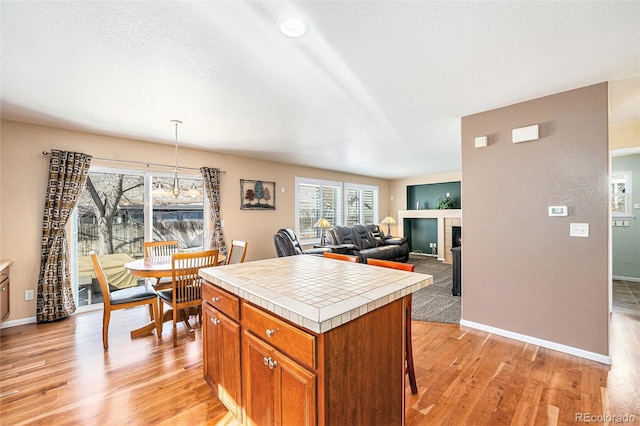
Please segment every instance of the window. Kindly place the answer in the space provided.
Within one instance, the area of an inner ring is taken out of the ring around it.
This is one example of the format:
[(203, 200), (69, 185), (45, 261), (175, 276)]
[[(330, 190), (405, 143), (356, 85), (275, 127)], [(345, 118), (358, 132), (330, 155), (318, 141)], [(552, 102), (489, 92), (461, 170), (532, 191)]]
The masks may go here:
[(344, 203), (347, 207), (347, 213), (346, 224), (350, 226), (356, 224), (369, 224), (377, 222), (378, 200), (377, 201), (378, 187), (352, 184), (345, 184), (346, 191), (345, 194), (346, 198)]
[(297, 177), (296, 182), (296, 232), (302, 244), (311, 244), (319, 242), (321, 230), (312, 226), (322, 217), (326, 218), (333, 225), (364, 223), (376, 223), (378, 208), (378, 187), (354, 184), (346, 184), (342, 182), (311, 179)]
[(632, 192), (631, 185), (632, 180), (631, 179), (632, 173), (630, 172), (615, 172), (611, 177), (611, 202), (612, 216), (631, 216), (631, 211), (632, 203), (631, 196)]
[(342, 182), (326, 181), (301, 178), (296, 178), (296, 233), (302, 243), (312, 243), (319, 240), (320, 236), (320, 229), (312, 226), (322, 217), (326, 218), (332, 225), (341, 224), (341, 204)]
[(75, 254), (77, 273), (75, 281), (74, 296), (77, 306), (81, 306), (102, 303), (99, 286), (93, 277), (93, 269), (88, 253), (93, 250), (99, 254), (102, 266), (114, 291), (140, 284), (136, 278), (128, 274), (123, 265), (129, 261), (143, 256), (145, 241), (179, 240), (182, 250), (202, 250), (205, 239), (205, 228), (203, 196), (195, 197), (187, 196), (186, 192), (193, 187), (203, 193), (202, 180), (191, 176), (180, 177), (181, 195), (177, 198), (172, 195), (153, 195), (152, 190), (161, 187), (168, 189), (173, 185), (173, 177), (167, 174), (96, 168), (92, 167), (87, 179), (86, 186), (79, 199), (73, 223)]

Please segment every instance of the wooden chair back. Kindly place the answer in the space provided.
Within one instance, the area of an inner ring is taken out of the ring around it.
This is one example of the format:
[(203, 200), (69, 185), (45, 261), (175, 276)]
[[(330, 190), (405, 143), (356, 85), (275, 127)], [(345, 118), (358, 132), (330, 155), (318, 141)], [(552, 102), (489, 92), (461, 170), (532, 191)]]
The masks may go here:
[(217, 266), (218, 250), (215, 249), (198, 252), (175, 253), (171, 256), (172, 262), (172, 285), (174, 309), (177, 307), (181, 309), (185, 307), (199, 305), (201, 302), (201, 285), (202, 279), (198, 273), (200, 268)]
[(152, 242), (144, 241), (144, 257), (146, 260), (157, 259), (162, 259), (167, 260), (171, 259), (171, 255), (180, 251), (179, 241), (175, 240), (171, 240), (167, 241), (150, 241)]
[(111, 311), (110, 291), (109, 284), (100, 262), (96, 253), (91, 250), (90, 256), (95, 274), (100, 286), (104, 304), (104, 311)]
[(175, 253), (171, 256), (172, 270), (172, 285), (171, 289), (163, 290), (159, 290), (158, 293), (160, 303), (158, 317), (164, 317), (163, 304), (167, 304), (171, 306), (173, 319), (173, 345), (177, 347), (177, 324), (180, 316), (184, 322), (190, 338), (195, 340), (195, 334), (193, 328), (189, 325), (187, 313), (192, 307), (198, 309), (199, 317), (201, 314), (202, 294), (202, 279), (199, 274), (200, 268), (217, 266), (218, 260), (218, 249), (196, 252)]
[(399, 262), (379, 259), (367, 258), (367, 264), (371, 265), (384, 267), (412, 272), (415, 270), (415, 265), (413, 264)]
[(227, 265), (232, 264), (243, 263), (245, 259), (246, 255), (247, 247), (248, 243), (245, 241), (236, 240), (232, 240), (230, 253), (228, 255), (226, 262)]
[(323, 255), (324, 257), (328, 258), (357, 263), (359, 262), (359, 258), (356, 256), (354, 256), (342, 254), (330, 252), (324, 252)]

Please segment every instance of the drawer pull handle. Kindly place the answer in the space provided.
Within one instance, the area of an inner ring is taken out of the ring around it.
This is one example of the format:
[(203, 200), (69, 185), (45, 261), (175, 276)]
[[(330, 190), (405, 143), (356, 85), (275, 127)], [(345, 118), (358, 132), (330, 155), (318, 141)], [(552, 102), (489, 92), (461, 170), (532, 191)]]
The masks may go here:
[(221, 321), (217, 318), (211, 318), (211, 322), (215, 325), (221, 324), (220, 323)]
[(264, 360), (263, 358), (264, 365), (268, 366), (272, 371), (276, 365), (277, 367), (277, 361), (272, 360), (272, 358), (270, 357), (264, 357)]
[(275, 328), (277, 329), (267, 329), (266, 332), (266, 336), (270, 338), (275, 334), (275, 332), (279, 330), (279, 329)]
[(213, 303), (220, 301), (223, 298), (221, 297), (212, 297), (211, 299)]
[(2, 287), (1, 290), (2, 291), (6, 291), (6, 287)]

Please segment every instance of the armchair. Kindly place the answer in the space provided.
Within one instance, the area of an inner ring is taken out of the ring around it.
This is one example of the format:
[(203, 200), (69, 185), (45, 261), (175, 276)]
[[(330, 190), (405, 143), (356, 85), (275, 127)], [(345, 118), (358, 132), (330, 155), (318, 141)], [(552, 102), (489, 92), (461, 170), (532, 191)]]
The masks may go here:
[(301, 245), (294, 231), (288, 228), (284, 228), (277, 231), (277, 232), (273, 237), (274, 243), (278, 257), (281, 257), (304, 254), (312, 254), (321, 255), (325, 252), (331, 252), (332, 250), (326, 247), (316, 248), (303, 250)]

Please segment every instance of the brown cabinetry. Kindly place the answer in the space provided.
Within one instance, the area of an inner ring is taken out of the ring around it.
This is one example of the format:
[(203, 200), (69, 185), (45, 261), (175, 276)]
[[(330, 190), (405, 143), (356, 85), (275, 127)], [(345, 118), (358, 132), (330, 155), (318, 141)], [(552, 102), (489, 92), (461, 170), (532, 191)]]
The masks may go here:
[(324, 333), (314, 333), (213, 285), (206, 281), (203, 288), (204, 340), (204, 378), (232, 414), (246, 425), (402, 425), (404, 421), (405, 375), (404, 340), (405, 336), (405, 311), (411, 297), (406, 296), (353, 319)]
[(0, 268), (0, 321), (4, 320), (9, 316), (10, 310), (10, 285), (9, 266), (7, 265)]
[[(242, 335), (244, 403), (247, 418), (246, 424), (255, 425), (315, 425), (317, 400), (316, 395), (316, 374), (310, 371), (254, 334), (257, 330), (247, 328)], [(275, 331), (274, 336), (281, 330), (275, 329), (266, 329)], [(288, 346), (286, 342), (282, 345), (286, 351)]]
[[(238, 421), (242, 421), (241, 390), (240, 337), (239, 312), (239, 301), (236, 297), (221, 290), (216, 289), (210, 284), (206, 283), (203, 287), (203, 360), (204, 378), (217, 395), (220, 400)], [(230, 316), (225, 315), (221, 310), (226, 311)]]

